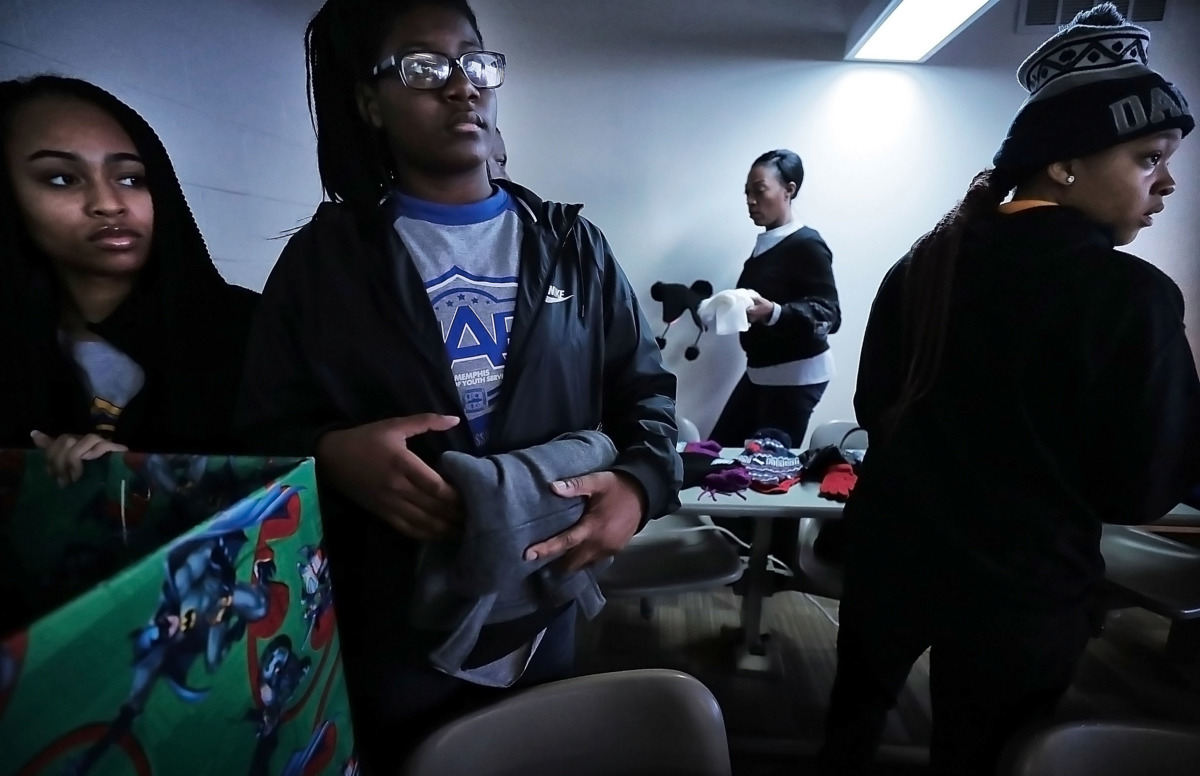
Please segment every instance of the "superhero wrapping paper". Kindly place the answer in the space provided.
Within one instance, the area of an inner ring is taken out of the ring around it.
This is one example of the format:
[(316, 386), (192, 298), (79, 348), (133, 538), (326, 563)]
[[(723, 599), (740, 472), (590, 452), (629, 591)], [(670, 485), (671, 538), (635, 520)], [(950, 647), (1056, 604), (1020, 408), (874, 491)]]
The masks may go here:
[(0, 595), (4, 611), (0, 641), (0, 776), (36, 774), (282, 776), (357, 773), (357, 767), (312, 460), (117, 453), (87, 464), (81, 480), (62, 488), (47, 474), (40, 451), (0, 451)]

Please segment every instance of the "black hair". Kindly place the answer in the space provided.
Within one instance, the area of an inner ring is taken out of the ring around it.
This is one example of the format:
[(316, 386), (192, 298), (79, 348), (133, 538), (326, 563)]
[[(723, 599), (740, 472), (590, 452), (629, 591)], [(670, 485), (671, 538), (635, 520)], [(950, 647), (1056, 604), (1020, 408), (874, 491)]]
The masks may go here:
[(916, 241), (907, 259), (904, 277), (901, 330), (903, 382), (899, 398), (887, 413), (884, 426), (891, 430), (907, 410), (929, 392), (940, 369), (946, 342), (952, 289), (963, 238), (972, 222), (995, 211), (1016, 184), (1008, 176), (992, 168), (976, 174), (964, 198), (938, 222), (934, 228)]
[[(33, 77), (0, 82), (0, 148), (5, 144), (15, 116), (20, 108), (38, 99), (53, 97), (74, 99), (94, 105), (113, 117), (131, 139), (145, 167), (147, 187), (153, 202), (155, 224), (149, 257), (144, 275), (158, 274), (161, 257), (198, 256), (211, 266), (207, 249), (163, 144), (149, 124), (134, 110), (109, 92), (87, 81), (51, 75), (39, 75)], [(45, 265), (45, 259), (34, 247), (22, 219), (14, 215), (19, 212), (6, 153), (0, 155), (0, 212), (11, 215), (0, 224), (0, 250), (13, 266), (5, 266), (6, 270), (19, 271), (18, 263), (32, 270)]]
[(751, 166), (774, 165), (778, 176), (784, 184), (791, 183), (795, 184), (797, 194), (802, 185), (804, 177), (804, 170), (802, 161), (798, 154), (788, 149), (776, 149), (760, 155)]
[(20, 213), (7, 153), (3, 151), (19, 110), (37, 100), (53, 98), (78, 100), (93, 105), (112, 117), (130, 137), (144, 165), (147, 189), (153, 204), (153, 230), (148, 258), (129, 295), (106, 319), (103, 325), (138, 331), (139, 352), (128, 353), (146, 370), (192, 379), (197, 368), (183, 333), (219, 312), (209, 309), (213, 289), (225, 283), (211, 260), (163, 144), (149, 125), (136, 111), (105, 90), (86, 81), (49, 75), (0, 82), (0, 211), (5, 214), (0, 221), (0, 395), (9, 414), (0, 425), (0, 433), (8, 433), (16, 419), (50, 418), (56, 413), (50, 408), (72, 400), (73, 394), (54, 365), (63, 358), (58, 339), (62, 287), (48, 257), (37, 248)]
[(482, 44), (483, 39), (474, 13), (466, 0), (327, 0), (308, 25), (305, 35), (309, 108), (317, 138), (318, 167), (323, 189), (330, 200), (363, 210), (375, 207), (391, 187), (395, 172), (393, 160), (379, 133), (362, 118), (357, 101), (356, 86), (369, 79), (392, 23), (399, 15), (421, 6), (441, 7), (457, 12), (466, 18)]

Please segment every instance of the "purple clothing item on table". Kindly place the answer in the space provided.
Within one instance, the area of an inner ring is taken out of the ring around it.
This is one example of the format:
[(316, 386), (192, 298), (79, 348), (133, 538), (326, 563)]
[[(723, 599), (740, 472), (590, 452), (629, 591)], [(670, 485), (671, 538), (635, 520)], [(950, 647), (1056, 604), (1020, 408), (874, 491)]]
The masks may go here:
[(750, 486), (751, 479), (745, 467), (739, 466), (728, 467), (706, 474), (702, 483), (703, 492), (700, 496), (709, 495), (714, 501), (717, 494), (726, 494), (737, 495), (746, 498), (740, 494)]
[(719, 457), (722, 448), (720, 444), (714, 440), (703, 440), (705, 441), (691, 442), (687, 443), (684, 448), (684, 452), (691, 452), (705, 454), (714, 457)]

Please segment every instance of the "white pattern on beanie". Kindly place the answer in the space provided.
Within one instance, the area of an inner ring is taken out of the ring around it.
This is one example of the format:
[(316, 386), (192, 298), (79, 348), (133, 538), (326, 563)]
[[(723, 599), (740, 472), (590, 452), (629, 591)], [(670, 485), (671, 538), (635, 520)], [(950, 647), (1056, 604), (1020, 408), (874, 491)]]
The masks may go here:
[(1023, 87), (1030, 92), (1029, 101), (1044, 99), (1069, 89), (1103, 80), (1134, 77), (1153, 74), (1148, 64), (1149, 34), (1147, 30), (1125, 20), (1110, 2), (1077, 15), (1075, 20), (1041, 45), (1020, 66), (1017, 76)]

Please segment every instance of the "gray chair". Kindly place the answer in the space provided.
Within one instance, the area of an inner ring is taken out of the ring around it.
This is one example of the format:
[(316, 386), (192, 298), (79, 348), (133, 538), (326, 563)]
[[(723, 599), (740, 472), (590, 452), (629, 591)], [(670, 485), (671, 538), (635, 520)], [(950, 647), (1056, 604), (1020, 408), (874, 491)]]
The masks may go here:
[(1122, 525), (1104, 525), (1100, 548), (1105, 561), (1105, 572), (1100, 591), (1103, 603), (1108, 608), (1139, 606), (1166, 617), (1172, 621), (1167, 644), (1167, 655), (1173, 659), (1190, 660), (1200, 657), (1200, 550), (1165, 537)]
[[(730, 584), (740, 578), (744, 567), (738, 552), (730, 542), (710, 528), (703, 518), (668, 514), (647, 524), (597, 577), (601, 589), (607, 597), (639, 597), (642, 617), (649, 619), (653, 613), (651, 598), (658, 596), (713, 589)], [(679, 417), (680, 442), (699, 441), (700, 435), (694, 424), (685, 418)]]
[(531, 688), (453, 722), (436, 731), (417, 749), (402, 772), (408, 776), (670, 776), (732, 776), (722, 710), (709, 690), (694, 677), (675, 671), (648, 669), (584, 676)]
[(799, 529), (799, 547), (796, 574), (788, 587), (799, 592), (840, 600), (843, 590), (844, 569), (842, 564), (818, 556), (814, 548), (823, 521), (810, 518), (801, 518)]
[(842, 420), (835, 420), (826, 422), (814, 428), (810, 436), (808, 449), (812, 450), (831, 445), (835, 445), (855, 449), (867, 449), (867, 432), (854, 421)]
[(707, 529), (702, 519), (675, 515), (669, 515), (650, 522), (626, 547), (613, 558), (613, 563), (597, 575), (602, 592), (609, 597), (638, 597), (641, 601), (641, 615), (649, 620), (653, 611), (651, 601), (652, 597), (713, 589), (733, 583), (741, 577), (744, 565), (735, 547), (716, 531)]
[(701, 437), (697, 428), (693, 422), (683, 417), (678, 417), (677, 420), (679, 442), (683, 443), (701, 441)]
[(1011, 766), (1003, 772), (1010, 776), (1166, 776), (1193, 776), (1200, 772), (1200, 727), (1141, 723), (1089, 721), (1060, 724), (1034, 734), (1013, 756)]
[[(789, 587), (801, 592), (840, 600), (843, 588), (843, 565), (819, 557), (815, 551), (817, 537), (821, 530), (823, 521), (810, 518), (801, 518), (799, 528), (799, 544), (796, 573)], [(868, 443), (867, 432), (859, 427), (855, 421), (837, 420), (824, 423), (814, 428), (810, 436), (808, 450), (834, 445), (849, 449), (866, 449)]]

